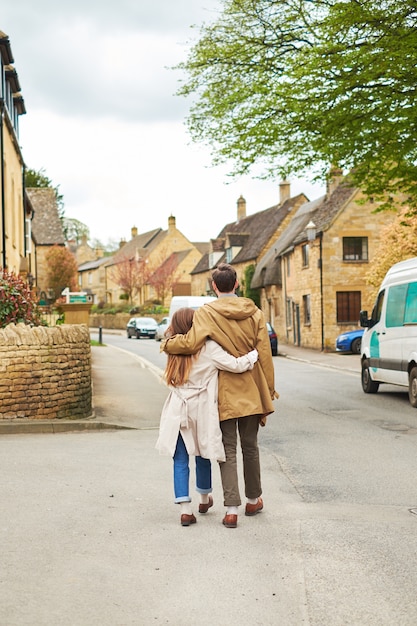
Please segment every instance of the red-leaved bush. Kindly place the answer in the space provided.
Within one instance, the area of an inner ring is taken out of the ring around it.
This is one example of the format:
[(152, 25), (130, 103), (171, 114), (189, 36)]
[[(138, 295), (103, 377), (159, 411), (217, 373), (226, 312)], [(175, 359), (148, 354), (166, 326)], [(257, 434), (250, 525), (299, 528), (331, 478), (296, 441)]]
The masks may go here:
[(3, 328), (12, 322), (16, 324), (22, 322), (29, 325), (41, 325), (43, 324), (37, 304), (28, 284), (20, 277), (11, 272), (0, 268), (0, 328)]

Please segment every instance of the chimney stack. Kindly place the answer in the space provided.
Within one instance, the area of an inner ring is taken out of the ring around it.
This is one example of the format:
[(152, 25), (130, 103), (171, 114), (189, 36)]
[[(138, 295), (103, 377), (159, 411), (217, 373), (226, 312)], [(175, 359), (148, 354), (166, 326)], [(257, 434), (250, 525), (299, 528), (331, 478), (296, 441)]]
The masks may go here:
[(343, 178), (343, 170), (338, 167), (333, 165), (330, 169), (327, 179), (326, 191), (328, 196), (332, 194), (339, 185)]
[(137, 227), (133, 226), (131, 229), (131, 239), (133, 239), (137, 236), (138, 232), (138, 231)]
[(175, 217), (171, 215), (168, 219), (168, 230), (171, 231), (176, 229), (176, 221)]
[(241, 221), (242, 219), (246, 218), (246, 201), (241, 194), (237, 202), (237, 222)]
[(279, 204), (281, 205), (285, 203), (291, 197), (290, 194), (290, 182), (287, 180), (283, 180), (279, 185), (280, 199)]

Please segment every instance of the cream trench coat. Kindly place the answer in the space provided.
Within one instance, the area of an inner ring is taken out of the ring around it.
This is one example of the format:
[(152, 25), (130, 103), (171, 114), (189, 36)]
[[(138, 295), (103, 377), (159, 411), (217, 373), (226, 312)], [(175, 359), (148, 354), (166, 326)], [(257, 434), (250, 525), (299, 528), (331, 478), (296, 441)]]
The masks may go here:
[(218, 370), (240, 373), (253, 368), (253, 360), (247, 355), (237, 358), (230, 355), (212, 340), (208, 340), (194, 360), (187, 383), (178, 388), (170, 387), (170, 391), (162, 410), (160, 424), (159, 436), (155, 447), (162, 454), (174, 456), (178, 435), (181, 434), (189, 455), (200, 456), (215, 461), (226, 461), (219, 422), (218, 403)]

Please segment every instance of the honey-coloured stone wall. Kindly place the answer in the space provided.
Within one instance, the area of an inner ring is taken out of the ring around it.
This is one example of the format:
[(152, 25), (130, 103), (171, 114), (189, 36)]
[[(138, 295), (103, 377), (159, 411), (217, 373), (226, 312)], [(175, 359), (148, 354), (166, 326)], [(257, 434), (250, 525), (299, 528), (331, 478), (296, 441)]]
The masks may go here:
[(24, 324), (11, 324), (0, 330), (0, 419), (78, 419), (90, 417), (92, 413), (92, 384), (91, 353), (89, 329), (86, 325), (64, 325), (53, 327), (31, 327)]

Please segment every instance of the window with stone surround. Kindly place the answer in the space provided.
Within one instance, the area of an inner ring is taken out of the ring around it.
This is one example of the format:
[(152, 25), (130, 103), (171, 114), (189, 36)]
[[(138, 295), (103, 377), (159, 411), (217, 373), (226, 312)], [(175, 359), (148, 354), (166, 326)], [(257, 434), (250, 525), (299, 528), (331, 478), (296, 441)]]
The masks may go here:
[(302, 267), (305, 268), (309, 267), (309, 248), (308, 244), (304, 244), (303, 246), (302, 244)]
[(358, 323), (361, 307), (361, 291), (344, 291), (336, 293), (337, 305), (337, 323)]
[(307, 295), (303, 295), (303, 313), (304, 325), (310, 325), (311, 323), (311, 298), (310, 294), (305, 294)]
[(368, 261), (368, 237), (343, 237), (343, 261)]

